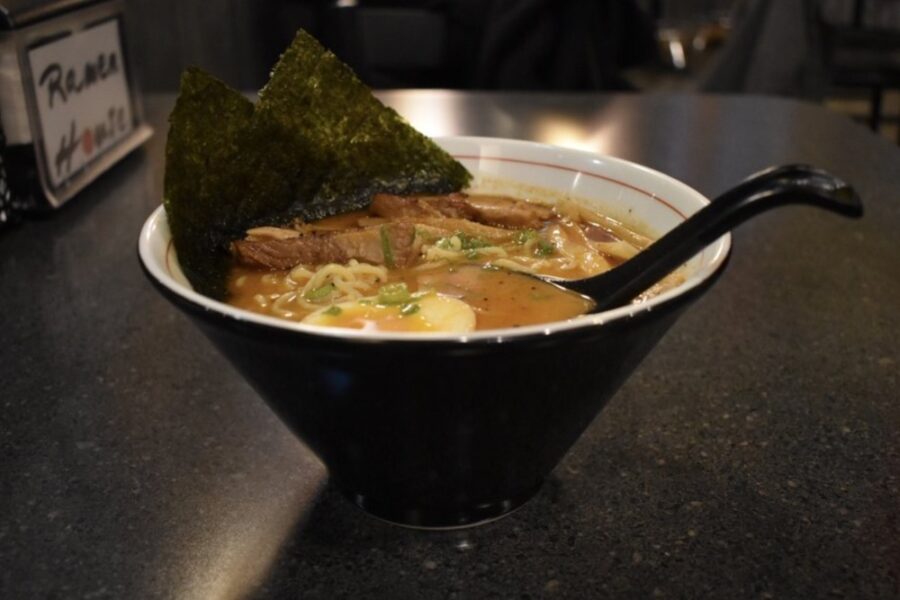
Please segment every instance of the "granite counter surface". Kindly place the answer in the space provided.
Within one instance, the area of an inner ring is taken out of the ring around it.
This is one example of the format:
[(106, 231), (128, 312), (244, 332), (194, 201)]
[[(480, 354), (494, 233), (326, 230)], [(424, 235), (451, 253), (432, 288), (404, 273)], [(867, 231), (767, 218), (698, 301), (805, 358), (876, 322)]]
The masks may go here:
[(755, 97), (481, 94), (394, 91), (382, 96), (426, 133), (491, 135), (579, 145), (648, 164), (712, 196), (766, 165), (804, 161), (832, 170), (857, 186), (867, 207), (866, 218), (854, 223), (805, 208), (788, 208), (760, 217), (736, 232), (733, 260), (718, 284), (683, 316), (568, 454), (538, 496), (513, 515), (489, 525), (455, 532), (427, 533), (389, 526), (365, 515), (334, 492), (322, 464), (296, 440), (190, 323), (155, 292), (139, 269), (135, 243), (141, 224), (161, 199), (165, 122), (172, 96), (150, 96), (146, 111), (158, 134), (59, 212), (0, 234), (0, 596), (7, 598), (603, 598), (900, 598), (900, 149), (819, 106)]

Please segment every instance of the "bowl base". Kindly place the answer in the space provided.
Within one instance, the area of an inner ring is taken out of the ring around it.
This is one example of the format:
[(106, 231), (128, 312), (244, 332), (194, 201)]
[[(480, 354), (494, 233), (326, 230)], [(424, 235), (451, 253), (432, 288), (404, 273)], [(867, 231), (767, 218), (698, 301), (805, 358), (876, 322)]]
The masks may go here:
[(468, 507), (449, 509), (406, 508), (382, 502), (372, 497), (346, 490), (340, 492), (352, 503), (371, 516), (391, 524), (413, 529), (439, 531), (462, 529), (486, 524), (503, 518), (513, 513), (534, 497), (541, 487), (542, 482), (526, 492), (510, 498), (483, 503)]

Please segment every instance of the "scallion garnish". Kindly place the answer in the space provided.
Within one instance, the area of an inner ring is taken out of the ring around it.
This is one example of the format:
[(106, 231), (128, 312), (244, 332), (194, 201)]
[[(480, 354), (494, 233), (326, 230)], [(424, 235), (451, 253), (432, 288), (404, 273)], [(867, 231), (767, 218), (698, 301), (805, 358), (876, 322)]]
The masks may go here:
[(537, 232), (532, 229), (525, 229), (518, 232), (516, 236), (515, 240), (518, 245), (524, 245), (529, 241), (537, 238), (538, 236)]
[(394, 257), (389, 234), (385, 226), (381, 226), (380, 231), (380, 235), (381, 247), (385, 264), (388, 268), (392, 268), (395, 266)]
[(534, 250), (534, 253), (536, 256), (543, 257), (549, 256), (555, 253), (556, 249), (555, 245), (551, 243), (544, 240), (540, 240)]
[(322, 300), (331, 295), (336, 289), (332, 283), (328, 283), (324, 285), (309, 291), (304, 296), (304, 298), (309, 301), (314, 302)]
[(401, 282), (384, 285), (378, 290), (378, 303), (385, 305), (394, 305), (407, 303), (410, 299), (411, 295), (406, 284)]
[(472, 250), (489, 246), (491, 245), (489, 242), (469, 235), (463, 232), (458, 232), (454, 235), (459, 238), (462, 250)]

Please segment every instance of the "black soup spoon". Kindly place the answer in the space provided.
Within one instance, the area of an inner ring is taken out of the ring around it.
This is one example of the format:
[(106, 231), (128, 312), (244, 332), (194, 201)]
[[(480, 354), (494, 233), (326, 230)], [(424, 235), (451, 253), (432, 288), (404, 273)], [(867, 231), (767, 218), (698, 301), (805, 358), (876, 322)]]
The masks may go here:
[(853, 188), (842, 180), (823, 170), (806, 165), (797, 164), (773, 167), (754, 174), (735, 187), (722, 194), (639, 253), (619, 266), (599, 275), (578, 280), (562, 280), (555, 278), (541, 278), (589, 297), (597, 303), (591, 312), (600, 312), (624, 305), (672, 272), (721, 236), (753, 216), (770, 209), (792, 204), (806, 204), (835, 212), (848, 217), (859, 218), (864, 213), (861, 200)]

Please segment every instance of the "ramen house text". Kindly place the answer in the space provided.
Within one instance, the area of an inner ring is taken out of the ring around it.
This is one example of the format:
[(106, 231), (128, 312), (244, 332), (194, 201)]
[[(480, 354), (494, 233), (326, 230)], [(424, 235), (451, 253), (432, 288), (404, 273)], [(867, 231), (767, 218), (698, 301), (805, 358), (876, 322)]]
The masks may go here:
[(107, 112), (106, 119), (82, 129), (78, 126), (74, 117), (71, 121), (69, 132), (62, 135), (54, 162), (58, 175), (71, 173), (72, 156), (80, 150), (84, 155), (86, 159), (90, 159), (95, 153), (103, 149), (104, 145), (114, 140), (120, 135), (128, 131), (129, 125), (126, 119), (126, 111), (124, 106), (111, 106)]
[(50, 109), (54, 109), (54, 102), (57, 98), (65, 105), (73, 94), (78, 94), (110, 76), (120, 72), (119, 59), (117, 53), (114, 51), (107, 53), (100, 52), (95, 59), (86, 61), (80, 68), (73, 67), (65, 68), (58, 63), (51, 63), (44, 70), (39, 79), (39, 87), (46, 87), (48, 94), (48, 105)]

